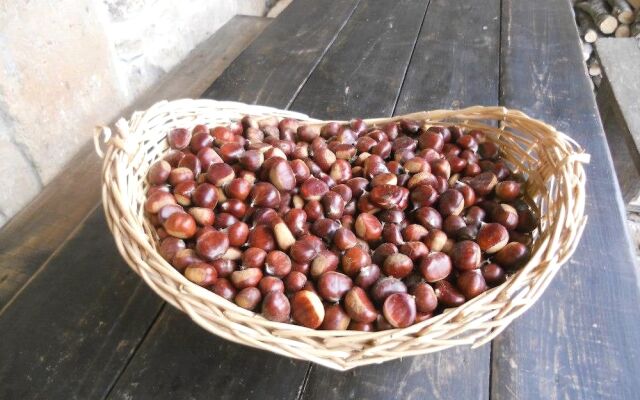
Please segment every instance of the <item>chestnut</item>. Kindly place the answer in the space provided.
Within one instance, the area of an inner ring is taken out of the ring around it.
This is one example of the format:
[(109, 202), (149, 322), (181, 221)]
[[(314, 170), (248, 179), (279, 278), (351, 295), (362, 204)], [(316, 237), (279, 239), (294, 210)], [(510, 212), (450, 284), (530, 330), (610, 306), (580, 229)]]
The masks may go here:
[(466, 271), (459, 274), (456, 281), (456, 285), (460, 291), (466, 299), (471, 299), (478, 296), (482, 293), (487, 290), (487, 286), (484, 278), (482, 273), (478, 270), (472, 270), (470, 271)]
[(191, 207), (188, 212), (195, 220), (198, 225), (203, 226), (209, 226), (213, 224), (215, 220), (215, 215), (212, 209), (208, 208), (196, 207)]
[(291, 311), (294, 321), (301, 325), (312, 329), (316, 329), (321, 325), (325, 315), (324, 307), (318, 295), (310, 291), (303, 290), (294, 294), (291, 301)]
[(247, 242), (250, 247), (257, 247), (262, 249), (268, 252), (276, 249), (276, 241), (271, 228), (262, 224), (260, 224), (255, 226), (250, 232)]
[(358, 246), (355, 246), (345, 251), (342, 257), (341, 264), (343, 272), (349, 276), (354, 277), (359, 273), (362, 268), (366, 266), (371, 264), (372, 260), (369, 252), (365, 250)]
[(211, 208), (211, 209), (215, 208), (218, 202), (218, 197), (216, 187), (208, 183), (202, 183), (196, 187), (192, 195), (192, 199), (194, 204), (199, 207)]
[(187, 239), (191, 237), (195, 234), (197, 228), (195, 219), (189, 214), (181, 212), (177, 212), (172, 214), (163, 224), (164, 228), (169, 235), (182, 239)]
[(485, 196), (491, 193), (494, 189), (498, 182), (498, 179), (494, 173), (490, 172), (483, 172), (472, 178), (469, 184), (471, 186), (478, 196)]
[(429, 231), (421, 225), (417, 224), (410, 224), (403, 229), (402, 234), (405, 241), (420, 241), (424, 239), (428, 235)]
[(441, 252), (432, 252), (424, 257), (421, 261), (419, 267), (421, 273), (427, 282), (433, 283), (434, 282), (440, 281), (446, 278), (451, 274), (452, 268), (452, 262), (449, 256)]
[(495, 187), (495, 193), (497, 197), (504, 201), (508, 202), (513, 201), (519, 197), (521, 193), (521, 187), (519, 182), (509, 180), (497, 183)]
[(181, 239), (169, 236), (162, 240), (158, 250), (160, 254), (165, 260), (170, 261), (174, 258), (178, 251), (186, 249), (186, 243)]
[(236, 263), (234, 260), (230, 260), (222, 258), (220, 258), (209, 262), (216, 270), (219, 278), (227, 278), (236, 268)]
[(234, 178), (229, 184), (224, 187), (224, 191), (227, 196), (231, 198), (243, 201), (249, 196), (251, 189), (251, 184), (248, 180), (241, 178)]
[(403, 187), (390, 184), (379, 184), (381, 185), (374, 186), (369, 194), (369, 199), (374, 205), (383, 209), (401, 210), (407, 207), (409, 194), (409, 190)]
[(442, 280), (435, 283), (434, 291), (438, 300), (438, 303), (446, 307), (456, 307), (463, 304), (466, 300), (463, 294), (458, 291), (448, 280)]
[(377, 304), (382, 304), (389, 295), (396, 293), (407, 293), (408, 290), (406, 285), (402, 280), (392, 277), (383, 277), (378, 280), (371, 288), (370, 292), (373, 299)]
[(371, 332), (375, 330), (373, 324), (371, 323), (360, 322), (353, 320), (351, 320), (348, 327), (348, 330), (360, 331), (365, 332)]
[(212, 265), (205, 263), (200, 262), (189, 265), (184, 271), (184, 274), (187, 279), (196, 284), (202, 286), (209, 286), (214, 283), (218, 278), (217, 271)]
[(469, 240), (465, 240), (460, 242), (455, 243), (451, 252), (451, 259), (455, 267), (464, 271), (471, 270), (479, 268), (481, 260), (481, 250), (477, 243)]
[(383, 313), (387, 321), (395, 328), (403, 328), (411, 325), (415, 322), (416, 316), (416, 306), (415, 299), (411, 296), (405, 293), (394, 293), (386, 298), (383, 305)]
[(229, 238), (225, 232), (215, 231), (211, 231), (199, 237), (196, 242), (196, 250), (199, 255), (210, 261), (222, 257), (229, 247)]
[(296, 177), (292, 168), (290, 164), (287, 160), (283, 159), (277, 159), (271, 166), (269, 172), (269, 178), (272, 184), (280, 191), (290, 191), (294, 189), (296, 185)]
[(310, 267), (310, 273), (312, 277), (317, 278), (323, 274), (329, 271), (335, 271), (339, 263), (339, 258), (336, 254), (329, 250), (321, 250), (313, 260)]
[(314, 200), (319, 201), (329, 190), (329, 186), (323, 181), (319, 179), (314, 177), (310, 177), (301, 184), (300, 189), (300, 194), (304, 200)]
[(355, 228), (357, 236), (367, 241), (376, 241), (380, 239), (382, 235), (382, 225), (378, 219), (372, 214), (363, 213), (357, 216), (355, 223)]
[(390, 255), (398, 252), (397, 246), (391, 243), (383, 243), (378, 246), (372, 254), (371, 257), (372, 262), (379, 265), (383, 264), (385, 259)]
[(265, 295), (262, 305), (262, 314), (266, 319), (277, 322), (286, 322), (290, 319), (291, 305), (287, 297), (282, 292), (276, 291), (272, 291)]
[(248, 199), (251, 207), (255, 207), (274, 208), (278, 206), (280, 202), (280, 194), (275, 186), (267, 182), (259, 182), (254, 185), (251, 191)]
[(481, 271), (484, 278), (487, 283), (491, 285), (498, 285), (502, 283), (506, 280), (506, 276), (504, 270), (498, 265), (494, 263), (490, 263), (481, 267)]
[(438, 252), (442, 251), (445, 245), (448, 238), (445, 232), (439, 229), (432, 229), (426, 236), (423, 242), (428, 248), (432, 252)]
[(358, 274), (355, 279), (355, 284), (361, 288), (366, 289), (373, 285), (380, 277), (381, 273), (379, 266), (375, 264), (372, 264), (361, 268)]
[(317, 286), (318, 294), (325, 300), (333, 302), (339, 301), (353, 286), (351, 278), (341, 273), (333, 271), (327, 271), (318, 277)]
[(177, 251), (171, 262), (174, 267), (179, 271), (183, 272), (185, 268), (192, 264), (203, 261), (193, 249), (188, 248)]
[(243, 252), (242, 259), (242, 263), (244, 267), (260, 268), (263, 266), (266, 258), (267, 252), (260, 248), (253, 247), (249, 247)]
[(171, 170), (171, 166), (166, 160), (161, 160), (151, 165), (148, 172), (147, 177), (149, 184), (154, 185), (159, 185), (163, 184), (168, 180)]
[(273, 250), (268, 253), (266, 257), (264, 267), (264, 271), (269, 275), (275, 276), (281, 278), (285, 277), (287, 275), (291, 272), (292, 266), (291, 261), (288, 255), (281, 251), (277, 250)]
[(357, 242), (357, 239), (355, 235), (351, 230), (344, 228), (338, 228), (333, 236), (333, 243), (338, 249), (343, 251), (351, 248), (355, 246)]
[(337, 192), (329, 191), (323, 196), (321, 201), (326, 217), (330, 219), (339, 219), (342, 215), (344, 211), (345, 205), (344, 199)]
[(412, 261), (416, 261), (420, 259), (429, 253), (429, 249), (424, 243), (417, 241), (410, 241), (402, 244), (399, 249), (399, 252), (409, 257)]
[(284, 280), (284, 284), (287, 291), (292, 293), (301, 290), (307, 282), (307, 277), (304, 273), (294, 270), (287, 275)]
[(289, 254), (294, 261), (301, 263), (307, 263), (313, 260), (317, 255), (319, 251), (309, 240), (303, 239), (299, 239), (290, 247)]
[(174, 196), (169, 193), (161, 191), (157, 191), (150, 195), (147, 199), (145, 203), (145, 210), (150, 213), (154, 214), (159, 212), (162, 208), (168, 205), (176, 205), (177, 203)]
[(415, 296), (416, 307), (417, 311), (421, 313), (430, 313), (434, 312), (438, 304), (438, 300), (434, 290), (431, 285), (422, 282), (414, 286), (411, 292)]
[(255, 287), (246, 287), (236, 294), (234, 301), (237, 305), (243, 308), (251, 311), (255, 309), (261, 301), (262, 297), (260, 290)]
[(494, 259), (496, 263), (508, 269), (514, 269), (520, 267), (527, 262), (530, 256), (530, 252), (527, 246), (518, 242), (510, 242), (496, 254)]
[(340, 304), (334, 304), (328, 305), (325, 309), (325, 315), (322, 323), (319, 329), (326, 330), (347, 330), (350, 324), (351, 319), (344, 309)]
[(488, 223), (481, 226), (477, 236), (477, 242), (481, 250), (491, 254), (499, 251), (506, 246), (509, 240), (509, 233), (503, 225), (496, 223)]
[(500, 204), (491, 211), (491, 217), (493, 221), (502, 225), (508, 230), (514, 230), (518, 225), (518, 214), (514, 207), (508, 204)]
[(231, 273), (230, 279), (234, 286), (238, 289), (242, 289), (248, 287), (256, 287), (262, 278), (263, 274), (261, 270), (257, 268), (248, 268), (241, 270), (237, 270)]
[(235, 177), (235, 173), (232, 167), (225, 163), (216, 163), (211, 165), (207, 171), (206, 177), (209, 182), (214, 185), (218, 187), (222, 187), (230, 183)]
[(434, 209), (430, 207), (421, 207), (416, 210), (413, 215), (416, 221), (420, 224), (426, 228), (430, 230), (435, 229), (442, 229), (442, 216)]
[(172, 149), (182, 150), (188, 146), (191, 140), (191, 133), (187, 129), (181, 128), (175, 128), (170, 131), (167, 137), (169, 145)]
[(410, 198), (413, 204), (418, 207), (426, 207), (431, 206), (438, 200), (439, 196), (438, 192), (430, 185), (425, 184), (421, 184), (416, 187), (411, 191)]
[(344, 300), (344, 306), (347, 313), (352, 319), (358, 322), (370, 323), (376, 320), (378, 314), (373, 304), (363, 289), (357, 286), (353, 286), (346, 294)]
[(237, 293), (237, 291), (230, 281), (224, 278), (220, 278), (211, 285), (210, 290), (214, 293), (223, 298), (229, 301), (233, 301)]
[(285, 288), (285, 284), (282, 279), (272, 276), (264, 276), (260, 280), (258, 284), (258, 288), (263, 296), (272, 291), (277, 291), (284, 292)]

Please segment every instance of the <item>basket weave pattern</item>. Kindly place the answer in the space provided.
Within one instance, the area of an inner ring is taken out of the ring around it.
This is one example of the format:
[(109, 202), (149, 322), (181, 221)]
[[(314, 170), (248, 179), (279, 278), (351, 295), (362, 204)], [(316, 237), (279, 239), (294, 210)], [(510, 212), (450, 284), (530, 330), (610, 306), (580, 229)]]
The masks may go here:
[[(399, 118), (413, 118), (429, 124), (449, 123), (487, 132), (488, 138), (499, 145), (512, 168), (528, 175), (527, 195), (534, 201), (534, 208), (540, 217), (540, 225), (536, 233), (530, 261), (503, 284), (488, 291), (459, 307), (445, 310), (442, 314), (409, 327), (378, 332), (332, 331), (313, 330), (296, 325), (273, 322), (240, 307), (189, 281), (158, 254), (156, 232), (144, 215), (147, 169), (168, 150), (166, 136), (170, 129), (205, 124), (209, 126), (224, 125), (247, 114), (259, 119), (266, 116), (289, 117), (314, 123), (324, 123), (299, 113), (240, 103), (186, 99), (157, 103), (145, 112), (136, 112), (129, 121), (119, 120), (113, 135), (109, 128), (101, 128), (96, 135), (97, 152), (104, 156), (102, 197), (106, 217), (119, 251), (134, 271), (162, 298), (187, 314), (200, 326), (223, 338), (290, 357), (308, 360), (334, 369), (343, 370), (402, 357), (434, 352), (458, 345), (480, 346), (494, 338), (538, 299), (562, 265), (574, 252), (585, 225), (585, 173), (582, 165), (590, 159), (575, 142), (549, 125), (531, 118), (521, 112), (500, 107), (472, 107), (460, 110), (439, 110), (389, 118), (365, 120), (369, 125), (382, 124)], [(98, 142), (101, 138), (108, 144), (103, 155)]]

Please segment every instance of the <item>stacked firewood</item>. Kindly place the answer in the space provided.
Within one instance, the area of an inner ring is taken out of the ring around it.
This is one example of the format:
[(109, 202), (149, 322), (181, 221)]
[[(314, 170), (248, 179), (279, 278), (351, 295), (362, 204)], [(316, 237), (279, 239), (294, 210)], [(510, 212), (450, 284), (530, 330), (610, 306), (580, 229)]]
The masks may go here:
[(574, 5), (576, 20), (583, 43), (583, 56), (587, 64), (588, 72), (594, 84), (594, 90), (598, 87), (602, 78), (600, 66), (592, 46), (598, 37), (640, 37), (640, 0), (578, 0)]

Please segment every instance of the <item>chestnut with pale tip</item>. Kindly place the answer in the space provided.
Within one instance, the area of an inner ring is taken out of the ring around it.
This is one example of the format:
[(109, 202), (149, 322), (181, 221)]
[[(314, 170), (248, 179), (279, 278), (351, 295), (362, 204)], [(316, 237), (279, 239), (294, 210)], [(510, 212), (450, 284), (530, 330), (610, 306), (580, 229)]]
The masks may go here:
[(509, 233), (505, 227), (498, 223), (488, 223), (481, 226), (476, 240), (481, 250), (489, 254), (496, 253), (506, 246), (509, 240)]
[(293, 295), (291, 302), (291, 310), (292, 316), (295, 322), (306, 327), (313, 329), (319, 328), (325, 317), (325, 312), (323, 304), (318, 295), (310, 291), (302, 290)]

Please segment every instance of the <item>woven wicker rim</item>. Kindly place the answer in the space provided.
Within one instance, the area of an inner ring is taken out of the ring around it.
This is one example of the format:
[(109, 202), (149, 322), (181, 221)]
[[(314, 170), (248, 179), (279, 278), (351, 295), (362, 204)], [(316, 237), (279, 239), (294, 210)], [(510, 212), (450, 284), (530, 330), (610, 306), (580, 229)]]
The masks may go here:
[[(170, 304), (186, 313), (203, 328), (228, 340), (294, 358), (308, 360), (339, 371), (402, 357), (434, 352), (460, 345), (479, 346), (491, 340), (531, 306), (540, 297), (560, 268), (574, 252), (585, 226), (585, 172), (583, 166), (590, 158), (571, 138), (540, 121), (531, 118), (519, 111), (498, 107), (477, 106), (459, 110), (436, 110), (395, 117), (365, 120), (372, 126), (403, 118), (413, 118), (429, 124), (454, 123), (471, 129), (481, 129), (488, 133), (488, 139), (498, 144), (513, 168), (529, 175), (528, 193), (540, 218), (530, 261), (506, 282), (459, 307), (445, 310), (442, 314), (409, 327), (378, 332), (320, 331), (289, 324), (271, 322), (257, 314), (243, 309), (205, 289), (190, 282), (159, 255), (155, 231), (144, 216), (147, 168), (168, 150), (166, 135), (173, 127), (191, 127), (197, 124), (222, 125), (248, 114), (258, 119), (266, 117), (294, 118), (312, 123), (325, 123), (300, 113), (234, 102), (184, 99), (169, 102), (162, 101), (143, 112), (135, 112), (129, 121), (122, 119), (116, 123), (115, 135), (109, 128), (101, 127), (95, 132), (96, 151), (103, 157), (103, 205), (108, 223), (120, 252), (128, 264), (157, 293)], [(99, 144), (101, 138), (107, 145), (104, 155)]]

